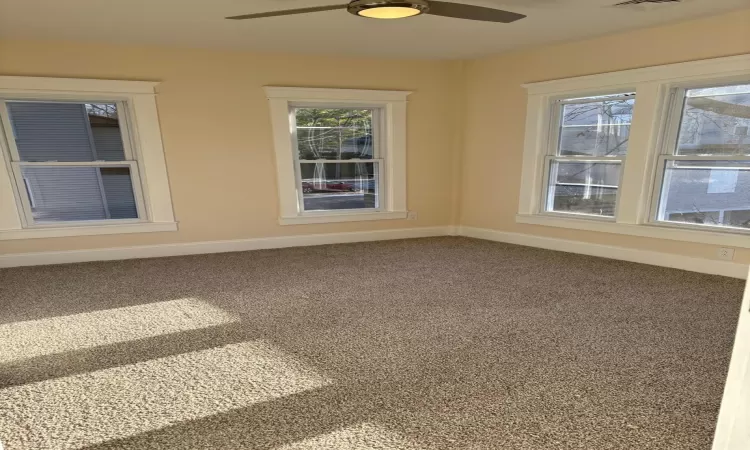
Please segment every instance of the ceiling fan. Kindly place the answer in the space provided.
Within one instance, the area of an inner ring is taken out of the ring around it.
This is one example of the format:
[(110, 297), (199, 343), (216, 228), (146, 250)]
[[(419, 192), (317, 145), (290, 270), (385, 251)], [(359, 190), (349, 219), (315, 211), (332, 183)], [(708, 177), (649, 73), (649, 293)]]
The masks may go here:
[(362, 17), (378, 19), (398, 19), (416, 16), (422, 14), (427, 14), (454, 18), (493, 22), (508, 23), (525, 18), (525, 15), (507, 11), (478, 6), (431, 0), (354, 0), (346, 4), (304, 8), (234, 16), (225, 19), (240, 20), (309, 13), (345, 9), (350, 13)]

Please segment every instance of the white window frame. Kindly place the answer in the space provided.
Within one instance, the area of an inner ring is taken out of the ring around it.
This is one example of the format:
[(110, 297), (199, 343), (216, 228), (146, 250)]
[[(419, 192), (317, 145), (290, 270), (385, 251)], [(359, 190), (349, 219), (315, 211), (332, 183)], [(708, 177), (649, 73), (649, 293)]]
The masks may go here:
[[(703, 230), (696, 226), (654, 221), (654, 197), (660, 189), (658, 177), (660, 159), (670, 141), (675, 119), (670, 118), (670, 112), (675, 110), (675, 90), (684, 88), (750, 82), (750, 54), (730, 57), (710, 59), (535, 83), (525, 84), (528, 96), (521, 190), (516, 221), (520, 223), (719, 245), (735, 247), (750, 248), (748, 235), (744, 230), (712, 228)], [(541, 196), (546, 195), (546, 160), (551, 145), (549, 129), (553, 125), (555, 99), (613, 94), (619, 92), (636, 92), (628, 146), (628, 152), (624, 162), (614, 221), (573, 214), (568, 217), (544, 213)]]
[[(580, 217), (589, 220), (595, 220), (607, 222), (614, 222), (616, 218), (607, 216), (548, 210), (550, 199), (549, 193), (551, 181), (556, 178), (556, 174), (552, 173), (551, 166), (553, 161), (564, 162), (593, 163), (620, 163), (620, 183), (617, 187), (618, 192), (616, 198), (615, 211), (620, 201), (619, 191), (622, 184), (622, 175), (627, 155), (621, 156), (608, 156), (604, 157), (590, 156), (566, 156), (558, 155), (562, 125), (562, 112), (564, 105), (569, 104), (595, 102), (599, 99), (590, 98), (603, 95), (610, 96), (614, 99), (622, 99), (631, 98), (626, 92), (612, 92), (581, 98), (577, 97), (572, 99), (563, 97), (551, 98), (549, 132), (547, 140), (547, 153), (544, 161), (543, 174), (543, 185), (540, 200), (539, 215), (564, 218), (575, 218)], [(633, 94), (632, 98), (637, 98)]]
[[(0, 127), (0, 213), (0, 240), (149, 232), (176, 231), (177, 227), (174, 217), (155, 99), (156, 82), (0, 76), (0, 118), (4, 126)], [(106, 161), (57, 163), (57, 165), (130, 167), (135, 199), (139, 215), (139, 219), (125, 219), (47, 223), (34, 223), (30, 216), (31, 206), (20, 167), (32, 165), (46, 165), (46, 163), (21, 162), (12, 137), (6, 136), (6, 131), (11, 129), (7, 110), (4, 105), (6, 100), (34, 101), (105, 102), (117, 104), (125, 153), (126, 161), (110, 162)]]
[[(394, 219), (407, 218), (406, 187), (406, 98), (411, 92), (397, 91), (283, 87), (264, 87), (269, 101), (276, 163), (279, 201), (279, 224), (286, 225)], [(293, 111), (294, 107), (332, 108), (330, 107), (373, 109), (373, 120), (374, 144), (378, 146), (379, 154), (377, 159), (360, 161), (365, 163), (379, 161), (379, 191), (378, 208), (357, 210), (315, 211), (304, 211), (302, 204), (302, 188), (298, 168)]]
[[(656, 219), (661, 213), (660, 208), (664, 206), (662, 187), (665, 181), (664, 169), (668, 161), (704, 161), (708, 162), (721, 161), (750, 161), (750, 156), (727, 156), (677, 155), (676, 151), (686, 93), (689, 89), (721, 86), (734, 84), (739, 80), (735, 78), (725, 79), (717, 79), (713, 78), (704, 82), (698, 82), (674, 83), (670, 84), (670, 98), (667, 104), (668, 110), (665, 115), (662, 133), (663, 137), (659, 150), (658, 161), (655, 168), (654, 182), (650, 204), (649, 224), (657, 226), (665, 226), (682, 229), (705, 230), (741, 235), (745, 235), (746, 240), (750, 235), (750, 230), (745, 230), (733, 228), (723, 228), (716, 226), (676, 222), (661, 221)], [(743, 84), (750, 84), (750, 76), (742, 80)]]

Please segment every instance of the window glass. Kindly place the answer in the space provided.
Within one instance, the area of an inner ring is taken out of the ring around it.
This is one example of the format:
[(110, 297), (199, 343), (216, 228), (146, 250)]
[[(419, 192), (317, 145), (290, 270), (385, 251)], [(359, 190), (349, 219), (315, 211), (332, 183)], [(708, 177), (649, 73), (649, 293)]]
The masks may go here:
[(54, 222), (117, 219), (134, 219), (138, 217), (131, 176), (129, 167), (53, 166), (22, 166), (21, 171), (32, 208), (33, 221), (41, 223)]
[(679, 118), (679, 130), (676, 144), (662, 157), (661, 180), (655, 220), (726, 229), (750, 229), (748, 218), (750, 211), (750, 138), (747, 133), (750, 126), (750, 84), (704, 87), (685, 90), (681, 104), (682, 108)]
[(378, 194), (378, 177), (379, 163), (372, 162), (368, 163), (301, 163), (301, 186), (305, 210), (318, 210), (372, 209), (379, 207)]
[(126, 158), (117, 104), (104, 102), (40, 101), (7, 100), (2, 103), (8, 112), (10, 130), (5, 133), (18, 151), (11, 155), (11, 163), (16, 177), (17, 191), (28, 199), (23, 212), (27, 225), (87, 221), (100, 221), (139, 218), (133, 177), (138, 166)]
[[(297, 174), (301, 200), (301, 211), (378, 209), (380, 205), (379, 198), (379, 173), (382, 160), (378, 159), (377, 143), (374, 139), (374, 119), (376, 110), (363, 108), (294, 108), (294, 113), (296, 132)], [(366, 160), (369, 162), (356, 162), (352, 160)]]
[(618, 99), (607, 99), (582, 103), (563, 104), (558, 150), (557, 154), (561, 156), (621, 156), (626, 154), (628, 145), (634, 102), (635, 98), (622, 98)]
[(750, 127), (750, 85), (736, 85), (732, 86), (691, 89), (686, 92), (676, 152), (677, 155), (750, 155), (750, 137), (748, 131)]
[(548, 194), (547, 209), (551, 211), (601, 216), (614, 217), (618, 187), (620, 179), (620, 163), (600, 163), (578, 162), (552, 161), (550, 169), (550, 184)]
[(566, 99), (558, 102), (559, 114), (557, 146), (549, 151), (547, 162), (548, 175), (544, 211), (613, 218), (615, 214), (622, 163), (627, 152), (635, 98), (635, 93), (619, 93), (610, 95)]
[(34, 162), (48, 161), (71, 162), (78, 162), (102, 160), (109, 161), (125, 161), (125, 156), (116, 104), (75, 103), (71, 102), (34, 102), (8, 101), (7, 107), (15, 141), (21, 161)]
[(667, 160), (664, 172), (658, 220), (713, 226), (750, 229), (750, 161), (717, 160), (703, 161)]
[(369, 109), (335, 109), (313, 108), (295, 108), (298, 156), (299, 160), (309, 160), (326, 159), (330, 160), (373, 159), (373, 111)]

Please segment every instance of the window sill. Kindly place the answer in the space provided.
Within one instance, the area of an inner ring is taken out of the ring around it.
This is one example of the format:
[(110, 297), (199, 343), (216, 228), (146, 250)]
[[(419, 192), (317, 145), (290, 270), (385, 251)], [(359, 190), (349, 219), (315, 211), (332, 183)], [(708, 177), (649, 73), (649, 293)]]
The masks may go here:
[(336, 213), (314, 214), (301, 215), (292, 217), (280, 217), (278, 222), (282, 225), (311, 224), (346, 222), (366, 221), (375, 220), (384, 220), (407, 219), (407, 211), (389, 211), (387, 212), (351, 213)]
[(30, 228), (14, 230), (0, 230), (0, 240), (12, 240), (77, 236), (82, 236), (155, 232), (162, 232), (177, 231), (178, 227), (176, 222), (153, 222), (151, 223), (138, 223), (106, 225), (91, 225), (60, 227)]
[(705, 231), (684, 229), (667, 225), (631, 224), (572, 218), (563, 218), (550, 216), (518, 214), (515, 219), (517, 223), (608, 233), (697, 243), (742, 248), (750, 248), (750, 240), (747, 235), (724, 232)]

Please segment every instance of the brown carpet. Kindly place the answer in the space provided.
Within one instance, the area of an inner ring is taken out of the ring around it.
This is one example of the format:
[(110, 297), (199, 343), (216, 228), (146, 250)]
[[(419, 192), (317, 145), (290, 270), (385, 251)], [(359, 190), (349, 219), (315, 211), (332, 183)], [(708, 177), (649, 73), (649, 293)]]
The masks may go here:
[(7, 450), (52, 449), (306, 449), (417, 450), (440, 449), (709, 449), (724, 382), (744, 283), (740, 280), (464, 238), (447, 237), (222, 254), (0, 270), (0, 438)]

